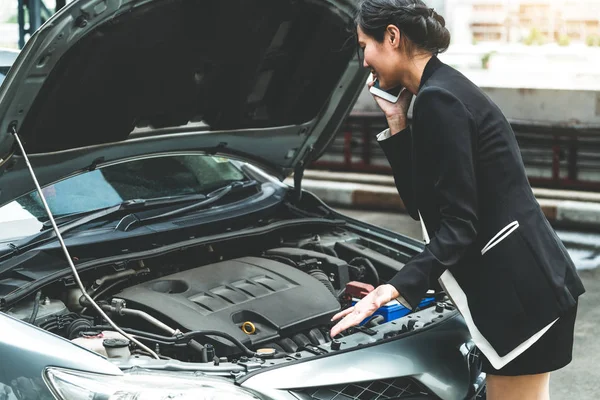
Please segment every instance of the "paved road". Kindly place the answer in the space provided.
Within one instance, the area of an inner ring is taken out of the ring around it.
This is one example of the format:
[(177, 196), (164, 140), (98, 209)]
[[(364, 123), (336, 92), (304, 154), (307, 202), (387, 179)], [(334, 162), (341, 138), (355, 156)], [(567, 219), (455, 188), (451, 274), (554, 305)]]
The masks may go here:
[[(600, 268), (595, 268), (600, 266), (600, 239), (598, 235), (559, 231), (559, 235), (566, 244), (577, 265), (587, 291), (585, 295), (581, 297), (575, 332), (574, 354), (572, 363), (563, 369), (551, 374), (551, 400), (592, 400), (600, 397), (600, 370), (597, 366), (597, 359), (600, 354), (600, 301)], [(417, 238), (421, 236), (420, 225), (405, 214), (400, 214), (364, 211), (340, 209), (340, 212), (357, 219)]]

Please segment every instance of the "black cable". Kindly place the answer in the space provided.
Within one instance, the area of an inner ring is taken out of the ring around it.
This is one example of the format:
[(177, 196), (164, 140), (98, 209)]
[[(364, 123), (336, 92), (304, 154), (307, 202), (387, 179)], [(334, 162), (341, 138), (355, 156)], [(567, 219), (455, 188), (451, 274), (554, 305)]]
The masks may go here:
[(331, 293), (334, 297), (338, 298), (338, 294), (327, 276), (324, 272), (318, 269), (314, 269), (307, 272), (309, 275), (316, 279), (324, 285)]
[[(191, 331), (176, 337), (168, 337), (128, 328), (121, 328), (127, 333), (153, 340), (162, 341), (169, 344), (173, 344), (182, 342), (186, 344), (191, 340), (200, 337), (214, 336), (223, 338), (229, 341), (235, 345), (246, 355), (252, 357), (259, 356), (234, 337), (224, 332), (208, 330), (196, 331)], [(104, 330), (113, 330), (113, 328), (109, 326), (95, 326), (90, 329), (97, 330), (95, 329)]]
[(36, 294), (34, 302), (33, 310), (28, 322), (31, 324), (36, 325), (35, 322), (37, 318), (38, 313), (42, 294), (39, 290)]
[(279, 261), (294, 267), (299, 268), (298, 264), (293, 260), (287, 257), (282, 256), (273, 254), (266, 254), (265, 257), (271, 259)]
[(323, 246), (320, 242), (308, 242), (301, 245), (300, 248), (305, 249), (311, 249), (318, 252), (337, 258), (339, 258), (339, 257), (336, 251), (332, 248), (327, 247)]
[(96, 294), (94, 295), (93, 300), (95, 300), (99, 298), (99, 297), (120, 284), (125, 282), (129, 280), (129, 278), (125, 278), (114, 282)]
[[(138, 336), (153, 340), (164, 341), (166, 344), (175, 342), (178, 338), (164, 336), (143, 331), (130, 328), (121, 328), (128, 333)], [(94, 331), (98, 330), (102, 331), (106, 330), (113, 331), (115, 329), (108, 325), (96, 325), (89, 328), (90, 330)]]
[(371, 274), (373, 277), (373, 286), (377, 287), (379, 284), (380, 280), (379, 275), (375, 267), (370, 260), (364, 257), (355, 257), (348, 263), (353, 266), (355, 262), (360, 261), (364, 263), (363, 266), (367, 267), (371, 272)]
[(185, 333), (183, 336), (188, 339), (194, 339), (198, 337), (214, 336), (221, 337), (228, 340), (235, 345), (241, 350), (248, 356), (252, 357), (258, 355), (251, 350), (238, 340), (232, 336), (226, 333), (217, 331), (204, 330), (202, 331), (193, 331)]
[[(120, 284), (125, 282), (129, 280), (129, 278), (125, 278), (114, 282), (105, 288), (94, 295), (92, 299), (95, 301), (96, 300), (101, 296), (112, 289)], [(87, 307), (84, 307), (81, 312), (81, 314), (85, 313), (86, 310), (87, 312)], [(82, 296), (83, 300), (84, 299), (86, 298)], [(81, 300), (80, 298), (80, 302), (81, 304)]]
[(47, 324), (41, 325), (39, 327), (44, 330), (51, 331), (58, 329), (58, 324), (56, 323), (51, 323)]
[(319, 247), (321, 248), (323, 253), (330, 255), (336, 258), (339, 258), (337, 253), (333, 248), (325, 247), (320, 243), (319, 242)]

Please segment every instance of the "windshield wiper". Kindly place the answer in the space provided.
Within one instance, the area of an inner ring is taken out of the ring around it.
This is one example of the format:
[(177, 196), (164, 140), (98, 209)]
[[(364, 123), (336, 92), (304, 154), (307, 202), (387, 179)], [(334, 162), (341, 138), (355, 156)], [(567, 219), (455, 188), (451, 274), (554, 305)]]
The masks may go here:
[[(172, 204), (193, 202), (193, 204), (157, 215), (141, 219), (131, 213), (122, 218), (115, 229), (126, 231), (133, 225), (149, 222), (182, 214), (205, 207), (216, 202), (230, 193), (256, 186), (257, 182), (253, 180), (247, 181), (235, 181), (208, 194), (195, 194), (165, 197), (150, 199), (135, 199), (124, 201), (113, 206), (87, 212), (66, 215), (55, 220), (61, 235), (92, 222), (105, 219), (129, 210), (139, 210)], [(11, 255), (17, 254), (52, 240), (56, 240), (56, 233), (52, 230), (47, 228), (45, 222), (42, 231), (36, 234), (7, 245), (13, 249)]]
[(160, 214), (144, 218), (139, 218), (133, 214), (130, 214), (124, 217), (118, 224), (116, 229), (126, 231), (135, 226), (170, 218), (204, 208), (218, 202), (218, 201), (231, 194), (250, 189), (256, 190), (258, 182), (254, 180), (248, 180), (246, 181), (236, 181), (215, 190), (206, 195), (205, 198), (196, 203)]
[[(60, 227), (65, 226), (70, 222), (76, 222), (73, 227), (77, 227), (119, 212), (130, 209), (139, 209), (172, 204), (202, 200), (206, 198), (206, 195), (194, 193), (195, 194), (189, 194), (174, 196), (161, 197), (149, 199), (135, 199), (127, 200), (115, 205), (104, 208), (70, 214), (55, 218), (56, 223)], [(52, 227), (49, 220), (43, 223), (42, 230), (51, 229)], [(67, 231), (73, 228), (66, 228)], [(63, 233), (62, 228), (60, 233)]]
[[(159, 206), (177, 203), (202, 200), (208, 196), (201, 194), (194, 194), (188, 195), (150, 199), (131, 199), (109, 207), (85, 212), (66, 215), (55, 220), (57, 223), (59, 231), (62, 235), (70, 231), (82, 226), (98, 220), (106, 219), (112, 215), (116, 215), (127, 210), (133, 210), (144, 209), (150, 207)], [(55, 232), (48, 228), (52, 227), (45, 222), (42, 227), (42, 231), (37, 234), (28, 237), (21, 240), (16, 243), (10, 243), (16, 252), (20, 252), (54, 239), (56, 238)]]

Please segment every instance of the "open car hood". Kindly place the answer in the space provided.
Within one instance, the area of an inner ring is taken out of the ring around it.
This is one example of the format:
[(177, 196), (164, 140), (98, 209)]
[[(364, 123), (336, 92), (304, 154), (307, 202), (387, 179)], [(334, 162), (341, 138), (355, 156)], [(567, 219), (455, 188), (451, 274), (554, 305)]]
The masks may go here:
[(0, 88), (0, 206), (34, 189), (12, 132), (17, 131), (29, 154), (40, 183), (44, 185), (103, 163), (151, 154), (179, 151), (201, 151), (232, 156), (250, 161), (283, 178), (294, 168), (319, 156), (337, 132), (363, 87), (367, 72), (360, 64), (356, 52), (352, 19), (356, 8), (355, 0), (76, 0), (57, 13), (31, 37)]

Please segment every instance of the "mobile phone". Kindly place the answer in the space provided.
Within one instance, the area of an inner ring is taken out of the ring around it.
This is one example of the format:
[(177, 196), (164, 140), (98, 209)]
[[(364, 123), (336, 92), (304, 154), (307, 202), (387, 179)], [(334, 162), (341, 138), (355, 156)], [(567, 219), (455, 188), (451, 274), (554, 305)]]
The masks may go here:
[[(392, 103), (396, 103), (403, 88), (402, 85), (388, 90), (384, 90), (380, 88), (378, 79), (377, 81), (376, 79), (374, 85), (369, 89), (372, 94), (384, 99)], [(369, 78), (371, 82), (374, 76), (371, 74)]]

